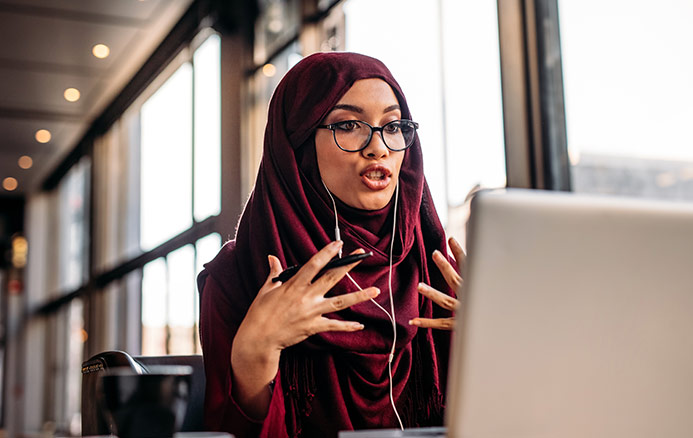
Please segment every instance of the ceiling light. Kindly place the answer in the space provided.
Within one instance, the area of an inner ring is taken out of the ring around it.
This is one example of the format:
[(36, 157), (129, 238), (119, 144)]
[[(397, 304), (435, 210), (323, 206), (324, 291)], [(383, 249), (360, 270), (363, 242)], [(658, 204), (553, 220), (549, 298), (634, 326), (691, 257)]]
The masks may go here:
[(33, 166), (33, 162), (32, 158), (26, 155), (19, 157), (18, 163), (19, 167), (23, 169), (29, 169)]
[(273, 64), (269, 63), (268, 63), (264, 65), (262, 69), (263, 73), (266, 77), (271, 77), (275, 76), (276, 72), (276, 68)]
[(36, 132), (35, 137), (36, 141), (40, 143), (48, 143), (51, 139), (51, 132), (45, 129), (41, 129)]
[(92, 54), (96, 57), (100, 59), (103, 59), (109, 56), (110, 52), (110, 48), (107, 45), (103, 44), (97, 44), (93, 46), (92, 50)]
[(64, 97), (67, 101), (71, 102), (75, 102), (80, 99), (80, 92), (78, 89), (74, 88), (67, 88), (64, 92)]
[(16, 179), (12, 177), (6, 177), (3, 181), (3, 188), (8, 191), (12, 191), (16, 189), (18, 185), (18, 183)]

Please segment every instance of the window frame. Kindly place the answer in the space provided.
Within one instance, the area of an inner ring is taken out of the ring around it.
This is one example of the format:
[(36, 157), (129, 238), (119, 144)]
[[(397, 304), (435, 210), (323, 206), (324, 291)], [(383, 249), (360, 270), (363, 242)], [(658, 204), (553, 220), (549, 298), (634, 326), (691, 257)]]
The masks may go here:
[(557, 0), (528, 0), (521, 2), (514, 0), (498, 0), (499, 37), (501, 60), (501, 72), (507, 179), (507, 187), (571, 191), (570, 165), (568, 156)]

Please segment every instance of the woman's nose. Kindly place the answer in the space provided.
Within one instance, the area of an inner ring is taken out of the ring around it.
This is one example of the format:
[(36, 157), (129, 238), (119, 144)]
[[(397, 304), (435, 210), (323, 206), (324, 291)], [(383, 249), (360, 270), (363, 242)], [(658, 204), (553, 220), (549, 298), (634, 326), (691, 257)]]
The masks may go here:
[(382, 137), (382, 132), (374, 132), (368, 144), (362, 151), (363, 155), (370, 158), (381, 158), (387, 156), (389, 150), (385, 144)]

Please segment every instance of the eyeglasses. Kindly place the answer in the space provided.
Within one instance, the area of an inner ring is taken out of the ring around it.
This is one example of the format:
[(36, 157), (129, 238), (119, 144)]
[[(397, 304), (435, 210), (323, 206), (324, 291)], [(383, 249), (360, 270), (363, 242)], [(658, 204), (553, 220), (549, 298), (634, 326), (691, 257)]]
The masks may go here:
[(382, 140), (386, 147), (393, 151), (401, 151), (405, 150), (412, 145), (415, 139), (416, 131), (419, 127), (418, 123), (408, 120), (394, 120), (380, 127), (374, 127), (363, 121), (353, 120), (347, 120), (331, 124), (318, 126), (318, 128), (328, 129), (332, 130), (335, 142), (340, 149), (349, 152), (356, 152), (365, 149), (370, 142), (374, 132), (380, 132)]

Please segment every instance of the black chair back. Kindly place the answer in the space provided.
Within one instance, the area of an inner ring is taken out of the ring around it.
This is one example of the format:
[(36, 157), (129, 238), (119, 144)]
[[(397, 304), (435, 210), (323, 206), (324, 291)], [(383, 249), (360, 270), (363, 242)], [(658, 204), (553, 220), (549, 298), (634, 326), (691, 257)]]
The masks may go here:
[(99, 375), (107, 369), (117, 367), (131, 367), (135, 372), (143, 374), (147, 373), (147, 366), (160, 365), (187, 365), (192, 367), (191, 385), (187, 409), (181, 428), (181, 432), (204, 431), (203, 411), (204, 407), (205, 383), (204, 365), (201, 355), (173, 356), (140, 356), (133, 358), (128, 353), (121, 351), (108, 351), (93, 356), (82, 364), (82, 398), (81, 402), (82, 436), (99, 435), (108, 435), (110, 432), (107, 421), (102, 416), (96, 398), (96, 388)]
[(206, 382), (203, 359), (201, 355), (183, 355), (179, 356), (141, 356), (135, 357), (136, 361), (145, 367), (156, 365), (189, 365), (192, 369), (191, 382), (188, 403), (185, 416), (181, 428), (181, 432), (185, 432), (204, 431), (204, 409), (205, 387)]

